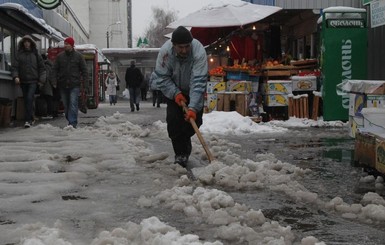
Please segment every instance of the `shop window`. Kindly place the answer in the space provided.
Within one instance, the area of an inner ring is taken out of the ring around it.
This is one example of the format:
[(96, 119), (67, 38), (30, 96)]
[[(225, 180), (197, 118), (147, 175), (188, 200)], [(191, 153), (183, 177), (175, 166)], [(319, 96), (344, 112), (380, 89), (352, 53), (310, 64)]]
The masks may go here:
[(7, 71), (11, 70), (10, 69), (11, 62), (12, 44), (12, 34), (9, 30), (0, 27), (0, 70)]

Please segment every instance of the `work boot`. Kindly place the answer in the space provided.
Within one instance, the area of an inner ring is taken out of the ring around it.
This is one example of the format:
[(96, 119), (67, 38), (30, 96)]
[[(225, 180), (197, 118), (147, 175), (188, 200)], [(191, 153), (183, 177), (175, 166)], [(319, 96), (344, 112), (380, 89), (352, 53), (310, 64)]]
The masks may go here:
[(189, 157), (186, 155), (176, 155), (175, 158), (175, 160), (174, 164), (178, 164), (184, 168), (186, 168), (188, 159)]

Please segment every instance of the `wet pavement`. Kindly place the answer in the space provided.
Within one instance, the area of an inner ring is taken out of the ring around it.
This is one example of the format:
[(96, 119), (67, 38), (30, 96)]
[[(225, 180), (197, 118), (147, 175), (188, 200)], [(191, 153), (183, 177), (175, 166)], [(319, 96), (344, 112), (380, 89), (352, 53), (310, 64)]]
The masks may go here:
[[(318, 194), (320, 199), (329, 200), (340, 196), (347, 204), (360, 203), (363, 195), (368, 192), (376, 192), (385, 198), (385, 191), (376, 189), (373, 183), (363, 183), (359, 180), (368, 174), (353, 161), (354, 149), (354, 140), (348, 136), (347, 128), (291, 128), (289, 133), (282, 134), (235, 136), (217, 136), (229, 141), (240, 145), (243, 147), (231, 149), (238, 155), (254, 160), (256, 155), (262, 153), (273, 153), (277, 159), (311, 171), (298, 181), (310, 191)], [(247, 190), (237, 191), (215, 186), (214, 188), (222, 189), (232, 196), (236, 202), (246, 205), (256, 210), (260, 209), (267, 218), (278, 221), (282, 226), (290, 225), (298, 238), (295, 242), (300, 243), (299, 239), (308, 236), (313, 236), (328, 244), (366, 244), (370, 245), (385, 244), (385, 224), (369, 224), (354, 220), (345, 219), (338, 214), (320, 209), (288, 198), (285, 194), (264, 189), (260, 190)], [(130, 115), (130, 121), (143, 127), (147, 127), (157, 120), (165, 121), (166, 105), (162, 103), (161, 108), (153, 107), (150, 101), (142, 102), (140, 111), (131, 112), (127, 100), (120, 100), (115, 106), (111, 106), (107, 103), (101, 103), (98, 109), (88, 111), (87, 115), (79, 112), (79, 127), (90, 126), (101, 116), (110, 116), (117, 111)], [(186, 223), (183, 215), (169, 210), (162, 209), (157, 212), (167, 223), (178, 228), (181, 232), (196, 234), (203, 238), (211, 238), (210, 229), (202, 224)], [(168, 139), (153, 139), (147, 142), (153, 145), (157, 152), (172, 151)], [(67, 122), (62, 116), (46, 122), (42, 120), (37, 123), (49, 123), (56, 126), (65, 127)], [(137, 215), (133, 214), (130, 220), (137, 221), (155, 211), (151, 210)], [(15, 123), (15, 127), (22, 126)], [(241, 242), (237, 244), (247, 244)]]

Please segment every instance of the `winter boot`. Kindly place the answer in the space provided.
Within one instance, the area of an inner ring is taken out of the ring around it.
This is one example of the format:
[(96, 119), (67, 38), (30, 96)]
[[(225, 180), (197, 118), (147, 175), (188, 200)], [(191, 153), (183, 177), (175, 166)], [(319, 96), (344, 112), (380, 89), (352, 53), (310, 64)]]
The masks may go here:
[(176, 155), (175, 158), (175, 162), (173, 163), (178, 164), (184, 168), (186, 168), (188, 159), (188, 156), (186, 155)]

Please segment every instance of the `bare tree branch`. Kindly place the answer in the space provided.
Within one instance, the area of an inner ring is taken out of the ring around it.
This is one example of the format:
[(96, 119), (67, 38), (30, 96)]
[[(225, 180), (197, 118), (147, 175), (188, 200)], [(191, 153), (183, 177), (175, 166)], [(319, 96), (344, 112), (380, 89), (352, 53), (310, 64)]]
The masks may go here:
[(161, 47), (167, 39), (164, 35), (170, 32), (170, 30), (166, 29), (166, 26), (172, 22), (176, 20), (177, 16), (176, 12), (171, 10), (165, 10), (161, 8), (157, 7), (153, 7), (152, 9), (153, 15), (153, 20), (151, 21), (146, 29), (145, 33), (145, 37), (146, 37), (149, 44), (149, 47), (156, 48)]

